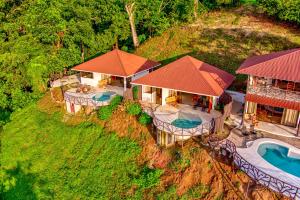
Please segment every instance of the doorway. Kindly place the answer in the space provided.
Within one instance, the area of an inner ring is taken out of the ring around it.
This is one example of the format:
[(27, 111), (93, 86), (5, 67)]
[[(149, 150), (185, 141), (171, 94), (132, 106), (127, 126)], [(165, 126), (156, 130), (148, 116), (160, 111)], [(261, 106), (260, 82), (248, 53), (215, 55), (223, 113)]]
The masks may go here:
[(162, 89), (160, 88), (156, 88), (156, 103), (160, 105), (162, 104)]

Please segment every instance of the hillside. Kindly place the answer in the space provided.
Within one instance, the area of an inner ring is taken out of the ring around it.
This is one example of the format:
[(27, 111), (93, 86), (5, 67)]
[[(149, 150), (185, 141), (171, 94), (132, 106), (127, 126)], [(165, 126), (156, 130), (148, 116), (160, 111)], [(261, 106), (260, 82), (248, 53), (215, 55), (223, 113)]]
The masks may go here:
[[(87, 116), (82, 113), (74, 116), (66, 114), (64, 105), (53, 103), (48, 92), (40, 100), (12, 113), (10, 121), (0, 130), (1, 148), (0, 188), (1, 198), (9, 200), (22, 199), (151, 199), (213, 199), (217, 200), (250, 199), (278, 200), (285, 198), (258, 185), (253, 184), (248, 176), (241, 171), (233, 169), (228, 160), (222, 160), (198, 140), (190, 140), (183, 147), (177, 146), (167, 149), (156, 146), (155, 137), (152, 133), (152, 127), (141, 125), (135, 117), (128, 114), (125, 110), (125, 102), (119, 106), (108, 121), (102, 121), (97, 118), (96, 113)], [(200, 17), (196, 22), (170, 28), (160, 36), (150, 38), (136, 50), (137, 54), (159, 61), (166, 64), (184, 55), (190, 55), (227, 71), (233, 74), (246, 57), (300, 46), (300, 31), (288, 25), (274, 22), (259, 14), (251, 7), (243, 8), (214, 11)], [(245, 77), (239, 75), (232, 89), (240, 89)], [(22, 103), (26, 96), (19, 95)]]
[[(162, 62), (164, 64), (171, 62), (178, 58), (188, 54), (210, 64), (214, 65), (235, 75), (235, 71), (248, 56), (259, 55), (277, 51), (300, 47), (300, 31), (296, 28), (267, 18), (261, 14), (258, 14), (254, 7), (249, 6), (245, 6), (237, 9), (232, 9), (210, 12), (201, 16), (195, 23), (171, 28), (160, 36), (152, 38), (147, 41), (137, 50), (137, 54)], [(244, 80), (243, 76), (237, 75), (238, 80)]]
[(155, 141), (151, 134), (151, 128), (139, 124), (135, 117), (127, 114), (124, 110), (124, 105), (120, 106), (108, 122), (98, 120), (94, 115), (88, 116), (82, 115), (70, 116), (65, 114), (62, 105), (52, 103), (49, 93), (35, 105), (31, 105), (12, 115), (12, 120), (5, 126), (1, 136), (2, 147), (1, 158), (1, 176), (2, 182), (1, 189), (4, 199), (48, 199), (240, 199), (248, 196), (254, 199), (279, 199), (275, 194), (257, 186), (250, 184), (248, 195), (245, 193), (249, 179), (245, 174), (239, 171), (234, 172), (229, 164), (213, 159), (208, 149), (195, 141), (191, 141), (182, 148), (176, 146), (169, 149), (160, 149), (155, 145)]

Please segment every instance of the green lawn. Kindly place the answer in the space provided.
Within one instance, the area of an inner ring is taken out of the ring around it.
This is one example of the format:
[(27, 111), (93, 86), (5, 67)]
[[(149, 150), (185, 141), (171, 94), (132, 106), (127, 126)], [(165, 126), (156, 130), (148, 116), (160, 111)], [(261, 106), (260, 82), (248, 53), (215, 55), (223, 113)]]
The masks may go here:
[[(137, 143), (125, 138), (120, 139), (114, 134), (110, 133), (106, 133), (104, 129), (92, 123), (85, 122), (77, 126), (68, 126), (61, 122), (61, 117), (59, 113), (51, 115), (39, 111), (36, 106), (30, 106), (12, 115), (12, 121), (5, 126), (1, 138), (2, 142), (1, 163), (2, 167), (0, 177), (2, 181), (1, 189), (3, 193), (4, 199), (88, 199), (118, 199), (127, 197), (138, 198), (144, 189), (155, 186), (159, 182), (160, 171), (156, 170), (151, 170), (136, 164), (136, 157), (140, 152), (141, 149)], [(128, 194), (128, 191), (133, 185), (137, 185), (139, 189), (135, 194)], [(12, 184), (7, 184), (10, 179)], [(5, 189), (3, 185), (9, 185)]]

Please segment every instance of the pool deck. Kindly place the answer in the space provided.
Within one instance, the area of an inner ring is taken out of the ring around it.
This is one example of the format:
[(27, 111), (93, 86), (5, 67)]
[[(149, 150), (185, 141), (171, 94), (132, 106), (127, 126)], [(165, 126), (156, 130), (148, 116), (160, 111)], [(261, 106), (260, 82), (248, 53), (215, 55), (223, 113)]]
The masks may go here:
[[(272, 165), (261, 157), (258, 153), (257, 151), (260, 144), (267, 143), (272, 143), (284, 146), (288, 148), (291, 153), (292, 151), (294, 155), (300, 155), (300, 149), (296, 148), (293, 146), (281, 141), (273, 139), (267, 138), (263, 138), (255, 140), (251, 146), (247, 148), (238, 148), (236, 149), (238, 154), (239, 154), (246, 160), (251, 164), (267, 174), (268, 174), (293, 186), (300, 187), (300, 177), (297, 177), (293, 175), (283, 171), (280, 169)], [(300, 169), (296, 169), (294, 170), (298, 170)]]
[[(284, 126), (284, 125), (268, 123), (268, 122), (259, 121), (257, 127), (256, 125), (255, 130), (260, 131), (266, 133), (270, 136), (270, 135), (279, 136), (285, 137), (293, 139), (299, 139), (300, 141), (300, 136), (297, 136), (297, 129), (292, 127)], [(225, 121), (226, 124), (232, 126), (240, 126), (242, 121), (243, 106), (242, 105), (244, 102), (244, 98), (245, 94), (237, 92), (231, 91), (226, 91), (232, 96), (233, 100), (233, 108), (229, 119)], [(244, 123), (249, 130), (250, 128), (250, 124), (248, 121), (244, 121)]]
[[(199, 108), (194, 109), (193, 106), (188, 105), (184, 104), (179, 104), (175, 107), (170, 105), (166, 105), (162, 106), (156, 104), (154, 105), (148, 104), (147, 107), (143, 103), (143, 108), (149, 108), (143, 110), (154, 117), (154, 123), (158, 129), (165, 131), (174, 135), (190, 137), (190, 136), (194, 136), (209, 132), (209, 128), (210, 122), (213, 118), (217, 118), (223, 116), (219, 111), (211, 110), (211, 113), (204, 112)], [(194, 120), (201, 119), (203, 123), (193, 128), (180, 128), (173, 125), (172, 126), (172, 122), (179, 118), (184, 118)]]
[(92, 87), (90, 92), (84, 93), (78, 93), (76, 92), (76, 88), (72, 88), (66, 91), (64, 95), (66, 101), (71, 102), (77, 105), (96, 106), (102, 106), (109, 105), (109, 104), (111, 100), (114, 95), (112, 95), (110, 99), (103, 101), (97, 101), (93, 99), (94, 96), (101, 93), (108, 92), (112, 91), (119, 95), (123, 96), (123, 89), (122, 87), (112, 86), (108, 86), (105, 88)]

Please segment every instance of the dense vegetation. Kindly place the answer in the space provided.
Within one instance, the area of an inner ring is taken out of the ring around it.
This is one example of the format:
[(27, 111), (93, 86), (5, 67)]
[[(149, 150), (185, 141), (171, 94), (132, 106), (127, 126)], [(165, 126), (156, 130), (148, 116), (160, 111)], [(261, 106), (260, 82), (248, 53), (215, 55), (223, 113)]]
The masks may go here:
[[(4, 129), (4, 133), (2, 137), (0, 181), (0, 192), (4, 199), (114, 199), (118, 199), (128, 197), (141, 199), (137, 196), (144, 190), (153, 187), (159, 182), (159, 178), (162, 172), (159, 170), (150, 169), (136, 164), (136, 157), (140, 153), (141, 149), (137, 143), (129, 139), (125, 138), (121, 139), (113, 133), (108, 133), (98, 125), (90, 122), (83, 122), (76, 126), (63, 124), (60, 113), (50, 114), (43, 113), (35, 106), (29, 106), (19, 112), (13, 113), (12, 120)], [(128, 191), (133, 185), (137, 185), (137, 190), (135, 194), (127, 194)]]
[(281, 20), (283, 20), (296, 23), (299, 25), (300, 23), (300, 0), (258, 0), (258, 3), (260, 7), (270, 15), (275, 17)]
[[(129, 51), (147, 39), (161, 34), (169, 28), (179, 23), (190, 22), (201, 14), (212, 9), (218, 9), (222, 7), (235, 6), (245, 2), (257, 2), (250, 0), (205, 0), (201, 1), (193, 0), (155, 0), (151, 1), (143, 0), (93, 0), (89, 1), (61, 0), (46, 1), (30, 0), (19, 1), (9, 0), (0, 1), (0, 108), (11, 111), (21, 108), (39, 97), (47, 88), (47, 83), (51, 74), (61, 72), (66, 68), (73, 66), (89, 58), (110, 50), (115, 46)], [(259, 0), (258, 4), (266, 10), (269, 14), (277, 16), (281, 19), (292, 21), (299, 23), (299, 0), (291, 0), (287, 1), (279, 0)], [(2, 112), (0, 118), (8, 118)]]

